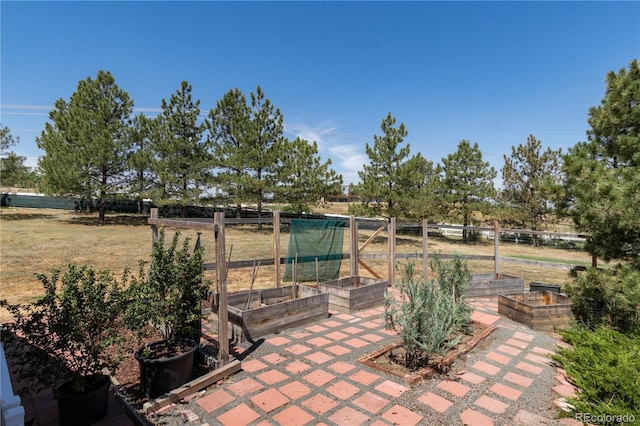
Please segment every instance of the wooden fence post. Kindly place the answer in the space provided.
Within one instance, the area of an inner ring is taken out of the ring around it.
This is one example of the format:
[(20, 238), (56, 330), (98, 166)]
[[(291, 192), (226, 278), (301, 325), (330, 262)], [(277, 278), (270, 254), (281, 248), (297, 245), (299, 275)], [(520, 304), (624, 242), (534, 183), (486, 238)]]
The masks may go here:
[(499, 278), (500, 270), (499, 245), (499, 233), (500, 235), (499, 226), (499, 222), (494, 220), (494, 272), (497, 280), (498, 276)]
[(218, 359), (221, 367), (229, 362), (229, 340), (228, 323), (227, 278), (224, 223), (224, 212), (216, 212), (214, 215), (214, 234), (216, 245), (216, 276), (218, 283), (219, 300), (218, 313), (218, 334), (219, 348)]
[(423, 237), (423, 254), (422, 258), (423, 264), (423, 277), (425, 285), (428, 281), (428, 219), (423, 219), (422, 227)]
[[(153, 224), (151, 226), (152, 246), (152, 250), (155, 243), (157, 242), (158, 238), (158, 229), (157, 225)], [(151, 208), (150, 211), (150, 217), (154, 219), (158, 219), (159, 215), (158, 210), (158, 208)]]
[(391, 217), (388, 226), (388, 245), (389, 249), (388, 262), (388, 285), (394, 286), (395, 284), (396, 269), (395, 265), (396, 255), (396, 217)]
[(358, 241), (358, 226), (354, 216), (350, 216), (350, 254), (350, 276), (354, 277), (358, 276), (358, 262), (359, 258)]
[(280, 287), (281, 285), (280, 255), (280, 211), (276, 209), (273, 213), (272, 222), (273, 220), (274, 244), (274, 277), (275, 287)]

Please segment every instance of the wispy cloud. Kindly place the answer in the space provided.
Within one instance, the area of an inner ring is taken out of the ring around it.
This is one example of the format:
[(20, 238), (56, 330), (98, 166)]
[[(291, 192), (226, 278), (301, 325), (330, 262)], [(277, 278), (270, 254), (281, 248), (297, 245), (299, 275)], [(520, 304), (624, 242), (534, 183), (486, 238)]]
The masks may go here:
[(338, 127), (333, 120), (326, 120), (314, 125), (284, 123), (284, 129), (285, 133), (312, 142), (317, 142), (320, 156), (326, 159), (331, 159), (332, 167), (339, 173), (343, 175), (344, 184), (354, 183), (359, 180), (358, 173), (362, 168), (362, 165), (368, 161), (368, 158), (364, 152), (364, 148), (366, 137), (359, 135), (344, 133), (340, 132)]
[(364, 151), (363, 145), (355, 144), (338, 144), (330, 147), (330, 159), (331, 157), (336, 170), (343, 175), (344, 184), (355, 183), (359, 181), (358, 171), (362, 171), (362, 166), (368, 162), (368, 158)]
[(330, 120), (325, 120), (325, 121), (312, 125), (288, 123), (284, 123), (284, 132), (311, 142), (317, 142), (320, 150), (322, 148), (327, 139), (332, 138), (336, 130), (336, 128)]

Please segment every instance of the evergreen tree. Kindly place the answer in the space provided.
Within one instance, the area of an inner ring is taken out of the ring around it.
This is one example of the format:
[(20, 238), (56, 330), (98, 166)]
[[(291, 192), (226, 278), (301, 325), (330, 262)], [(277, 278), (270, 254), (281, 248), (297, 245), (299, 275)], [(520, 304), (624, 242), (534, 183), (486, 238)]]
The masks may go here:
[(132, 145), (132, 151), (129, 157), (129, 166), (131, 170), (131, 174), (129, 186), (131, 195), (135, 196), (138, 202), (138, 213), (144, 213), (144, 207), (143, 202), (144, 198), (151, 197), (155, 181), (152, 171), (153, 147), (153, 132), (154, 120), (147, 117), (142, 113), (134, 117), (132, 125), (130, 128), (130, 138)]
[[(560, 181), (561, 163), (561, 150), (552, 150), (548, 148), (541, 153), (541, 142), (530, 134), (525, 145), (521, 144), (513, 148), (511, 157), (504, 156), (505, 163), (502, 170), (503, 186), (501, 197), (512, 209), (507, 221), (534, 230), (545, 230), (548, 222), (549, 216), (553, 211), (557, 185)], [(538, 242), (537, 236), (534, 235), (533, 240), (536, 247)]]
[(248, 135), (250, 123), (250, 114), (246, 98), (239, 89), (232, 89), (217, 101), (215, 109), (209, 112), (205, 125), (208, 130), (207, 143), (212, 149), (213, 162), (218, 171), (215, 181), (217, 186), (226, 193), (230, 203), (236, 206), (236, 215), (240, 218), (242, 202), (248, 198), (244, 183), (245, 175), (248, 171), (248, 164), (243, 151)]
[(0, 123), (0, 185), (5, 186), (26, 188), (35, 186), (37, 178), (37, 174), (25, 165), (26, 157), (19, 155), (12, 151), (8, 151), (9, 148), (19, 143), (19, 138), (12, 135), (9, 127), (2, 127)]
[(26, 156), (21, 156), (12, 151), (0, 159), (0, 186), (25, 188), (34, 186), (35, 182), (35, 173), (32, 172), (30, 168), (25, 165), (26, 160)]
[(0, 155), (4, 155), (7, 150), (11, 147), (19, 143), (19, 138), (12, 135), (10, 129), (7, 127), (2, 127), (0, 122)]
[[(489, 202), (496, 194), (493, 182), (497, 175), (496, 171), (489, 163), (482, 160), (482, 154), (476, 142), (472, 147), (469, 141), (463, 140), (459, 143), (457, 151), (442, 159), (442, 166), (439, 166), (438, 171), (441, 175), (441, 183), (442, 205), (447, 209), (447, 217), (461, 218), (464, 226), (470, 226), (472, 214), (477, 211), (484, 213), (488, 212)], [(463, 241), (468, 242), (468, 229), (463, 229)]]
[(264, 95), (259, 85), (255, 93), (251, 93), (249, 104), (240, 90), (234, 89), (228, 92), (217, 104), (215, 110), (210, 111), (207, 126), (210, 131), (210, 142), (216, 166), (221, 170), (217, 180), (229, 194), (230, 198), (237, 206), (239, 216), (241, 202), (256, 203), (259, 216), (267, 194), (273, 193), (275, 186), (275, 165), (281, 156), (277, 148), (282, 146), (283, 132), (283, 115)]
[(326, 197), (340, 194), (342, 186), (342, 177), (330, 168), (331, 160), (322, 163), (318, 154), (317, 142), (310, 143), (302, 138), (297, 138), (293, 141), (283, 140), (279, 150), (282, 154), (277, 167), (278, 184), (276, 192), (278, 201), (290, 204), (295, 210), (299, 217), (302, 217), (302, 213), (305, 207), (317, 204), (320, 200)]
[(278, 151), (278, 147), (282, 146), (283, 132), (283, 117), (279, 109), (275, 108), (266, 97), (258, 85), (256, 93), (251, 93), (249, 137), (245, 146), (248, 169), (248, 173), (245, 186), (250, 197), (249, 201), (257, 204), (258, 215), (261, 216), (263, 202), (267, 193), (273, 193), (276, 184), (274, 167), (283, 154)]
[(192, 101), (192, 86), (184, 80), (178, 89), (167, 101), (163, 99), (161, 105), (162, 113), (157, 116), (153, 128), (153, 153), (152, 170), (157, 178), (157, 186), (154, 197), (154, 202), (163, 203), (177, 202), (181, 205), (182, 217), (186, 217), (188, 204), (198, 202), (204, 186), (209, 182), (212, 163), (203, 135), (204, 128), (198, 121), (200, 110), (200, 100)]
[(591, 128), (587, 133), (588, 142), (578, 142), (564, 157), (564, 168), (566, 197), (563, 206), (563, 212), (573, 218), (578, 230), (591, 234), (586, 247), (589, 252), (606, 260), (623, 260), (631, 262), (640, 269), (640, 79), (640, 60), (632, 60), (628, 69), (620, 69), (618, 73), (612, 71), (606, 75), (606, 93), (599, 106), (590, 108), (588, 121)]
[(40, 137), (36, 139), (39, 148), (43, 149), (45, 153), (39, 160), (39, 166), (43, 174), (42, 187), (46, 193), (63, 196), (80, 196), (86, 200), (88, 208), (92, 209), (92, 199), (96, 197), (99, 209), (99, 220), (104, 221), (107, 198), (118, 194), (127, 189), (124, 185), (128, 167), (127, 160), (130, 149), (128, 134), (129, 118), (132, 110), (133, 102), (127, 93), (116, 85), (114, 77), (109, 72), (100, 70), (95, 79), (88, 78), (79, 82), (77, 89), (71, 96), (68, 102), (61, 98), (56, 101), (54, 108), (49, 115), (51, 123), (47, 123)]
[(396, 119), (389, 113), (383, 120), (381, 124), (382, 136), (374, 135), (374, 143), (371, 147), (367, 142), (365, 150), (370, 160), (369, 164), (363, 166), (363, 170), (358, 173), (361, 181), (356, 187), (356, 192), (363, 204), (353, 209), (370, 214), (383, 216), (389, 219), (393, 217), (409, 217), (415, 205), (413, 201), (422, 197), (425, 193), (416, 193), (417, 188), (423, 189), (425, 181), (425, 173), (430, 167), (430, 163), (420, 155), (410, 157), (410, 145), (401, 146), (408, 133), (403, 123), (395, 128)]
[(423, 157), (420, 152), (409, 158), (403, 168), (401, 183), (400, 187), (404, 195), (401, 204), (403, 207), (402, 217), (406, 219), (415, 220), (419, 221), (425, 218), (432, 220), (436, 220), (441, 217), (441, 213), (438, 209), (437, 193), (438, 181), (437, 171), (432, 162)]

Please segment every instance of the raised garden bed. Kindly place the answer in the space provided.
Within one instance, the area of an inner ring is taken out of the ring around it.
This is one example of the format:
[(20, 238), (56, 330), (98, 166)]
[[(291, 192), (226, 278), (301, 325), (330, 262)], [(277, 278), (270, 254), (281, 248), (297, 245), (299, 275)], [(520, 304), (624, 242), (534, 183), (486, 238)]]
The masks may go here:
[(343, 312), (348, 312), (365, 309), (384, 304), (384, 298), (385, 292), (388, 286), (388, 281), (371, 278), (356, 276), (352, 276), (335, 280), (318, 283), (317, 287), (321, 292), (325, 292), (329, 294), (329, 308), (336, 311)]
[(534, 330), (545, 331), (552, 331), (557, 327), (562, 328), (568, 326), (573, 317), (571, 309), (571, 302), (568, 297), (549, 291), (532, 292), (523, 292), (515, 294), (500, 295), (498, 302), (498, 313), (515, 321), (525, 325)]
[(469, 289), (468, 297), (494, 297), (503, 294), (519, 293), (524, 291), (524, 282), (523, 278), (502, 274), (473, 274)]
[[(257, 338), (289, 328), (313, 322), (328, 316), (328, 293), (307, 286), (297, 285), (295, 299), (292, 293), (292, 286), (229, 293), (227, 298), (230, 339), (237, 344), (246, 341), (253, 341)], [(217, 312), (219, 297), (217, 293), (213, 293), (212, 302), (212, 309)], [(213, 324), (217, 331), (217, 316), (213, 315)]]
[(463, 337), (461, 341), (444, 356), (437, 355), (430, 357), (429, 365), (416, 371), (411, 370), (404, 366), (392, 360), (392, 356), (395, 351), (404, 351), (402, 342), (395, 343), (384, 347), (374, 352), (360, 358), (357, 360), (375, 370), (403, 378), (407, 382), (411, 384), (430, 378), (434, 375), (448, 372), (456, 358), (467, 353), (497, 329), (497, 326), (487, 326), (478, 322), (470, 322), (474, 332)]

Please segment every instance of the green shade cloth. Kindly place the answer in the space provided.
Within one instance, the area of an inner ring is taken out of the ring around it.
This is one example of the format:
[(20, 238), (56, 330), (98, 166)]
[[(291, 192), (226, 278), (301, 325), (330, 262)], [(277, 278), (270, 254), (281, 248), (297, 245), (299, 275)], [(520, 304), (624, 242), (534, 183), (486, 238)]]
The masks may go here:
[[(339, 275), (342, 257), (343, 241), (345, 223), (342, 221), (326, 220), (292, 219), (290, 237), (283, 281), (292, 281), (292, 267), (297, 254), (296, 280), (300, 282), (305, 281), (325, 281), (338, 279)], [(316, 276), (316, 258), (318, 266), (317, 277)]]

